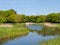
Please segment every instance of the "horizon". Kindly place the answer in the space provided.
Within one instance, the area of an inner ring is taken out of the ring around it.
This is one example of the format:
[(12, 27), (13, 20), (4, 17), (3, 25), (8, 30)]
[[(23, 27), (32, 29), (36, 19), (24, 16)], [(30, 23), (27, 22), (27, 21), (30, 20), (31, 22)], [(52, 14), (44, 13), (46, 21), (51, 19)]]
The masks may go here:
[(50, 13), (59, 13), (60, 11), (60, 5), (59, 7), (60, 3), (60, 0), (44, 0), (46, 1), (42, 0), (31, 0), (33, 1), (29, 0), (11, 0), (9, 1), (5, 0), (1, 0), (0, 3), (0, 10), (5, 10), (14, 9), (17, 13), (18, 14), (33, 15), (46, 15)]

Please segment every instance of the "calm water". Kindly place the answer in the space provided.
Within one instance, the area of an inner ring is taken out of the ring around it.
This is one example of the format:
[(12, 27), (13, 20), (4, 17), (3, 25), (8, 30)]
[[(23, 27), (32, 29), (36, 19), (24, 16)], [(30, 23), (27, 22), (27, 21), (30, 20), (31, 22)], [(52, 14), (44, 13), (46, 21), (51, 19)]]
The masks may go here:
[[(56, 37), (58, 36), (56, 35), (52, 35), (54, 34), (49, 35), (51, 34), (48, 35), (47, 31), (44, 33), (43, 34), (41, 30), (43, 30), (43, 27), (41, 26), (35, 25), (31, 25), (27, 27), (32, 30), (26, 35), (18, 38), (16, 38), (12, 40), (10, 40), (0, 45), (39, 45), (39, 42), (42, 41), (55, 38)], [(45, 30), (47, 30), (46, 28)], [(48, 28), (48, 30), (49, 30), (49, 29)], [(50, 28), (50, 30), (51, 30), (51, 29)], [(41, 32), (40, 33), (40, 31), (41, 31)], [(46, 34), (45, 35), (45, 33), (46, 33)]]
[(28, 28), (32, 30), (42, 30), (43, 27), (39, 25), (29, 25)]

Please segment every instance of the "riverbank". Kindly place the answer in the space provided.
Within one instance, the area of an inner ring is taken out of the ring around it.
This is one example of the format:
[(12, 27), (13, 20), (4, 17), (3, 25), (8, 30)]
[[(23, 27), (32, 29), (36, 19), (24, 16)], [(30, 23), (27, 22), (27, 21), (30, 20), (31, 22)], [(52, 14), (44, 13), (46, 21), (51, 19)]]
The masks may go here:
[[(28, 34), (29, 33), (29, 29), (28, 30), (25, 23), (13, 23), (13, 24), (8, 24), (8, 23), (7, 24), (0, 24), (0, 25), (2, 25), (2, 27), (0, 27), (0, 43), (5, 41), (5, 40), (12, 39), (16, 37), (22, 36)], [(55, 25), (59, 27), (60, 26), (59, 24), (53, 24), (53, 23), (31, 23), (31, 24), (38, 24), (38, 25), (43, 25), (48, 27), (55, 27)], [(12, 27), (9, 27), (9, 26), (12, 26)], [(8, 25), (7, 27), (6, 25)], [(58, 26), (59, 25), (59, 26)], [(5, 27), (6, 26), (6, 27)]]
[(48, 22), (44, 23), (31, 23), (29, 22), (24, 24), (28, 25), (27, 26), (32, 24), (36, 24), (43, 25), (47, 27), (58, 27), (58, 24), (60, 27), (60, 24), (52, 23), (46, 23)]
[(40, 45), (60, 45), (60, 38), (54, 38), (56, 39), (52, 39), (47, 41), (43, 41)]
[[(28, 26), (28, 25), (32, 25), (32, 24), (39, 24), (39, 25), (43, 25), (47, 27), (57, 27), (57, 26), (60, 26), (60, 24), (56, 24), (56, 23), (31, 23), (31, 22), (27, 22), (27, 23), (13, 23), (13, 24), (12, 23), (2, 23), (2, 24), (0, 24), (0, 27), (15, 27), (16, 26), (16, 27), (19, 25), (19, 27), (24, 25), (25, 26), (25, 25)], [(14, 26), (13, 24), (15, 24)], [(17, 24), (17, 25), (16, 25)]]
[(14, 26), (10, 23), (0, 23), (0, 27), (12, 27)]
[(23, 35), (27, 35), (29, 31), (25, 26), (24, 28), (24, 24), (13, 24), (13, 27), (0, 27), (0, 43), (1, 43), (7, 40), (12, 39), (16, 37), (23, 36)]
[(59, 26), (54, 23), (43, 23), (44, 26), (51, 27), (56, 27)]

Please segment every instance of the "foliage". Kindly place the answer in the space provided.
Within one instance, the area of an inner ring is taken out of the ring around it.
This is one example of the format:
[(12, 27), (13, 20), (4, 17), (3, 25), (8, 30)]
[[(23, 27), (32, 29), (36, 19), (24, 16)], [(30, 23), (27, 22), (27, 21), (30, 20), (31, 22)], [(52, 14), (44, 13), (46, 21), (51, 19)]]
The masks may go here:
[(17, 20), (16, 15), (9, 15), (11, 16), (7, 17), (8, 22), (13, 22), (11, 23), (17, 22)]
[(40, 16), (38, 16), (36, 22), (38, 23), (47, 21), (46, 20), (46, 16), (42, 15)]
[[(15, 37), (27, 35), (29, 32), (29, 30), (25, 27), (23, 26), (26, 24), (19, 24), (15, 23), (17, 24), (13, 24), (12, 23), (13, 27), (7, 27), (9, 28), (5, 27), (0, 27), (0, 43), (2, 43), (7, 40), (15, 38)], [(22, 27), (21, 28), (21, 26), (22, 26)]]
[(53, 22), (57, 23), (59, 20), (58, 15), (55, 13), (50, 13), (52, 14), (48, 14), (47, 19), (48, 22), (52, 22), (55, 23)]
[(36, 16), (33, 16), (33, 15), (29, 17), (30, 22), (36, 22)]
[(21, 14), (23, 15), (17, 15), (17, 22), (20, 23), (24, 23), (25, 21), (25, 15)]
[(34, 16), (36, 15), (28, 16), (24, 15), (26, 14), (17, 14), (15, 10), (11, 9), (10, 10), (2, 11), (1, 9), (0, 14), (0, 22), (3, 23), (19, 23), (32, 22), (36, 23), (49, 22), (56, 23), (60, 22), (60, 13), (51, 13), (47, 15), (42, 15), (36, 16), (38, 15)]
[(42, 42), (42, 44), (40, 45), (60, 45), (60, 38), (54, 38), (56, 39), (52, 39), (47, 41)]
[(0, 17), (0, 23), (7, 22), (6, 18), (1, 16)]

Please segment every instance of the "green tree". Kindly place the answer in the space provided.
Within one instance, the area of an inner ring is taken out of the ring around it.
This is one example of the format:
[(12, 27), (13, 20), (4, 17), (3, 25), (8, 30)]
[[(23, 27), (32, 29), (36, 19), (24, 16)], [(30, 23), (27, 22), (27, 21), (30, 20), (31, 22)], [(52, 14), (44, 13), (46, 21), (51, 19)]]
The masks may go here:
[(0, 23), (6, 23), (7, 21), (5, 17), (0, 16)]
[(17, 21), (20, 23), (24, 23), (25, 21), (25, 15), (17, 15)]
[(44, 15), (40, 15), (42, 16), (38, 16), (36, 20), (37, 23), (45, 22), (46, 20), (46, 16)]
[(47, 19), (45, 19), (49, 22), (57, 23), (59, 20), (58, 15), (56, 13), (52, 13), (47, 15)]
[(10, 23), (14, 23), (17, 22), (17, 18), (16, 15), (9, 15), (11, 16), (7, 17), (7, 21)]
[(36, 16), (32, 15), (33, 16), (29, 16), (29, 22), (36, 22)]
[(60, 13), (57, 13), (59, 20), (60, 23)]

